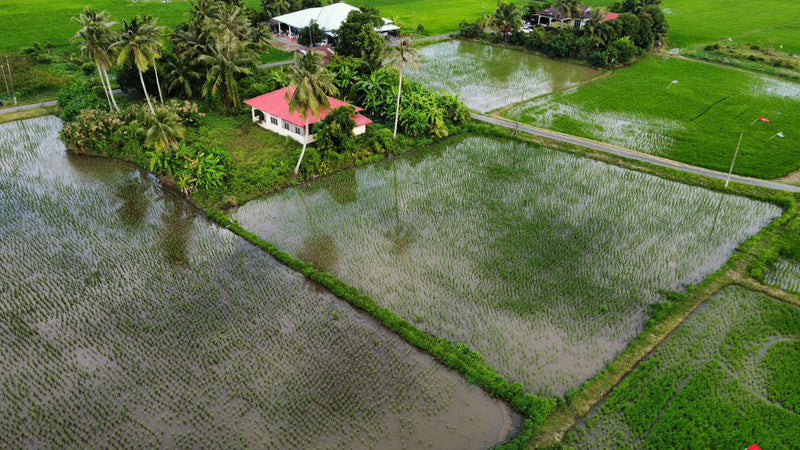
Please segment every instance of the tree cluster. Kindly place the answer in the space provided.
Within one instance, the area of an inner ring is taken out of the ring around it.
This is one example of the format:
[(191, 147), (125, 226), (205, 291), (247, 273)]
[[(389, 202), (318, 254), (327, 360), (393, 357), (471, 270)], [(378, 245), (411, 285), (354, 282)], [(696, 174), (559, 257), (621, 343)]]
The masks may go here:
[[(569, 27), (549, 29), (537, 28), (526, 34), (520, 30), (525, 20), (529, 20), (534, 12), (548, 6), (539, 2), (523, 11), (517, 4), (500, 2), (496, 11), (491, 15), (476, 23), (462, 22), (460, 26), (461, 35), (468, 39), (485, 38), (492, 38), (484, 33), (484, 29), (488, 27), (496, 31), (503, 40), (557, 58), (583, 59), (598, 67), (611, 67), (629, 62), (635, 57), (648, 51), (655, 45), (663, 46), (666, 42), (669, 26), (660, 5), (661, 0), (626, 0), (612, 6), (610, 11), (621, 13), (620, 17), (615, 20), (604, 21), (606, 13), (598, 8), (592, 10), (592, 15), (586, 24), (580, 29)], [(562, 0), (560, 3), (569, 14), (576, 15), (579, 11), (577, 2), (570, 0)]]

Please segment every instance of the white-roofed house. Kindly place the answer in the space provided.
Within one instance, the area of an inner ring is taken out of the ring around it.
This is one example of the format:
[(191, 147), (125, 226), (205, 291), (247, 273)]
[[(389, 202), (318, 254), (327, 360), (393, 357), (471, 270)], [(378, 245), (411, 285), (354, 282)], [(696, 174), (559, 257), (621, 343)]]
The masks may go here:
[[(345, 3), (335, 3), (327, 6), (310, 8), (275, 17), (271, 19), (270, 23), (276, 35), (285, 35), (296, 36), (302, 28), (309, 26), (313, 20), (323, 29), (328, 36), (335, 37), (336, 33), (351, 11), (360, 11), (359, 8), (354, 7)], [(398, 26), (394, 25), (393, 21), (383, 17), (384, 25), (375, 31), (384, 34), (399, 30)]]

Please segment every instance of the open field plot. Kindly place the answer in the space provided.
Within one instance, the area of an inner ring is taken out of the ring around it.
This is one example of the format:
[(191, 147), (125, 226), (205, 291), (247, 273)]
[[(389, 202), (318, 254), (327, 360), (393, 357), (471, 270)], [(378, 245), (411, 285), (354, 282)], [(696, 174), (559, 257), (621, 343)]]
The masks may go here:
[(408, 77), (431, 88), (458, 95), (467, 106), (480, 112), (486, 112), (525, 100), (577, 86), (599, 76), (599, 72), (587, 67), (546, 58), (516, 50), (478, 43), (462, 41), (449, 41), (425, 46), (419, 50), (423, 59), (419, 68), (407, 71)]
[(780, 258), (774, 265), (770, 271), (766, 274), (765, 279), (767, 283), (795, 293), (800, 293), (800, 262), (785, 258)]
[(485, 356), (487, 363), (513, 382), (522, 382), (529, 391), (558, 395), (594, 375), (642, 329), (648, 305), (659, 301), (661, 289), (680, 289), (684, 284), (698, 282), (723, 264), (741, 241), (756, 232), (781, 212), (776, 207), (741, 198), (722, 195), (593, 161), (532, 146), (485, 138), (466, 138), (434, 150), (343, 173), (261, 200), (251, 201), (233, 213), (241, 225), (296, 256), (340, 277), (423, 329), (456, 342), (465, 343)]
[(746, 0), (664, 0), (663, 5), (667, 19), (670, 24), (670, 47), (686, 48), (714, 41), (731, 38), (774, 48), (784, 45), (786, 49), (800, 53), (800, 34), (790, 32), (800, 24), (800, 3), (793, 0), (772, 0), (755, 4)]
[[(800, 167), (800, 134), (795, 131), (795, 124), (800, 123), (800, 84), (780, 81), (712, 65), (692, 61), (650, 56), (636, 65), (617, 72), (611, 77), (563, 93), (537, 99), (514, 108), (505, 114), (507, 118), (516, 119), (522, 107), (521, 121), (529, 124), (602, 141), (727, 173), (741, 132), (744, 136), (734, 172), (743, 175), (769, 179), (778, 178)], [(763, 115), (772, 123), (752, 122)], [(783, 131), (784, 139), (775, 135)]]
[(229, 232), (197, 217), (184, 200), (171, 196), (132, 166), (100, 159), (66, 157), (57, 137), (60, 121), (51, 117), (0, 125), (0, 233), (2, 237), (0, 303), (0, 447), (59, 448), (77, 447), (294, 448), (399, 448), (404, 447), (485, 448), (499, 442), (513, 427), (513, 415), (505, 407), (332, 296)]
[[(0, 22), (4, 25), (0, 29), (0, 50), (14, 51), (29, 46), (34, 42), (42, 44), (67, 45), (80, 26), (70, 19), (79, 15), (85, 6), (102, 10), (107, 10), (115, 21), (127, 20), (136, 15), (148, 15), (159, 18), (159, 24), (169, 27), (186, 20), (185, 14), (191, 7), (189, 0), (173, 0), (166, 2), (158, 0), (141, 1), (129, 0), (13, 0), (0, 3)], [(260, 0), (246, 0), (242, 3), (254, 8), (260, 8)]]
[(610, 394), (607, 400), (565, 437), (565, 444), (580, 448), (744, 448), (755, 442), (762, 448), (793, 448), (800, 440), (800, 387), (797, 383), (800, 365), (800, 312), (797, 307), (736, 287), (729, 287), (720, 292), (677, 329)]

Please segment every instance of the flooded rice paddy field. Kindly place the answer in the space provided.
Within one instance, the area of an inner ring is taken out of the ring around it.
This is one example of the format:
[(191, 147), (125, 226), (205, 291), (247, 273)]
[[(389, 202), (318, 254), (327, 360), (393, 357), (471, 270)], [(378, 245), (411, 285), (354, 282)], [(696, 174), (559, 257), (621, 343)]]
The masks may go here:
[(800, 442), (800, 390), (796, 382), (800, 373), (800, 308), (736, 287), (729, 287), (714, 296), (663, 342), (582, 422), (565, 436), (565, 444), (577, 448), (744, 448), (755, 442), (762, 448), (793, 448)]
[[(800, 122), (800, 84), (790, 83), (700, 62), (651, 56), (630, 67), (618, 70), (610, 77), (566, 91), (524, 102), (505, 113), (505, 117), (541, 127), (601, 141), (655, 155), (727, 172), (741, 131), (744, 135), (734, 173), (762, 178), (778, 178), (800, 168), (800, 152), (796, 151), (800, 141), (800, 134), (793, 131)], [(764, 115), (770, 123), (755, 120)]]
[(426, 46), (420, 49), (422, 60), (419, 68), (407, 70), (408, 78), (434, 89), (459, 95), (461, 100), (471, 109), (481, 112), (487, 112), (525, 100), (577, 86), (599, 76), (599, 72), (587, 67), (546, 58), (516, 50), (489, 45), (464, 41), (448, 41)]
[(723, 265), (738, 245), (781, 213), (772, 205), (716, 193), (543, 148), (492, 139), (471, 137), (428, 151), (339, 174), (244, 205), (233, 214), (243, 226), (285, 250), (364, 290), (379, 302), (429, 332), (467, 345), (483, 354), (488, 363), (514, 382), (522, 382), (529, 391), (558, 395), (597, 374), (642, 328), (648, 306), (661, 300), (660, 291), (698, 282)]
[(127, 447), (388, 448), (416, 447), (449, 448), (487, 448), (505, 439), (520, 419), (506, 407), (329, 294), (233, 234), (200, 218), (183, 199), (172, 196), (131, 165), (101, 159), (69, 157), (57, 137), (62, 122), (51, 117), (0, 125), (0, 233), (2, 237), (0, 295), (0, 447)]
[(782, 258), (777, 261), (770, 271), (766, 274), (765, 279), (767, 283), (792, 292), (800, 293), (800, 262)]

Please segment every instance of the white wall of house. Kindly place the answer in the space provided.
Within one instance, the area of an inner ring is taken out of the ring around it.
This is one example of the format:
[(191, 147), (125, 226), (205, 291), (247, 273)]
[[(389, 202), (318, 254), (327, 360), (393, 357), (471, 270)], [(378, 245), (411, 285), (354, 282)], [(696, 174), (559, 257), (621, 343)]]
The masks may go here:
[[(252, 120), (262, 127), (268, 130), (283, 136), (287, 136), (300, 143), (310, 144), (314, 142), (316, 135), (312, 134), (306, 135), (304, 126), (298, 126), (282, 119), (251, 107)], [(366, 132), (366, 125), (354, 127), (353, 131), (355, 135), (360, 135)], [(256, 113), (256, 110), (264, 117), (263, 121)]]
[(311, 144), (315, 139), (315, 135), (306, 135), (304, 126), (298, 126), (282, 119), (259, 110), (258, 110), (264, 117), (263, 121), (256, 113), (256, 109), (251, 107), (252, 120), (262, 127), (268, 130), (283, 136), (287, 136), (300, 143)]

